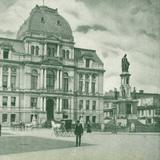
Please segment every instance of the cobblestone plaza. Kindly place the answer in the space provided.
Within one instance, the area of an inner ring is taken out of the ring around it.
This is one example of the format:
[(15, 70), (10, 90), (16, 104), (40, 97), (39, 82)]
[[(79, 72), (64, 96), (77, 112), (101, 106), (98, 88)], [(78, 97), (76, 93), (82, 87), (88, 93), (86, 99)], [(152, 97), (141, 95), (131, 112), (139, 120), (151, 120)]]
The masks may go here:
[(98, 160), (96, 159), (105, 160), (111, 159), (114, 160), (136, 160), (134, 159), (141, 160), (159, 160), (160, 155), (159, 151), (160, 145), (160, 134), (152, 133), (148, 133), (144, 134), (140, 133), (122, 133), (114, 134), (101, 132), (85, 133), (82, 138), (82, 147), (75, 147), (75, 137), (55, 137), (50, 129), (37, 129), (23, 132), (19, 131), (12, 131), (8, 130), (2, 132), (3, 137), (0, 137), (0, 148), (4, 147), (0, 151), (0, 160), (28, 160), (32, 159), (37, 160), (45, 159), (50, 160), (64, 160), (62, 159), (69, 160)]

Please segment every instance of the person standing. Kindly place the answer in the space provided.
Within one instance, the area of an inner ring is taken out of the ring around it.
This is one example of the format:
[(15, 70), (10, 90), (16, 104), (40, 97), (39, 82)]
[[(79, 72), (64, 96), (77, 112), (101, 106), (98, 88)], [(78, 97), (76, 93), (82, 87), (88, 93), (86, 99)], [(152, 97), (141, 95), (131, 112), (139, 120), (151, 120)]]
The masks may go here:
[(87, 128), (87, 133), (91, 133), (91, 124), (89, 119), (86, 124)]
[(77, 125), (76, 123), (74, 134), (75, 132), (76, 138), (76, 147), (81, 146), (81, 137), (83, 133), (83, 129), (82, 125), (78, 119), (77, 121)]

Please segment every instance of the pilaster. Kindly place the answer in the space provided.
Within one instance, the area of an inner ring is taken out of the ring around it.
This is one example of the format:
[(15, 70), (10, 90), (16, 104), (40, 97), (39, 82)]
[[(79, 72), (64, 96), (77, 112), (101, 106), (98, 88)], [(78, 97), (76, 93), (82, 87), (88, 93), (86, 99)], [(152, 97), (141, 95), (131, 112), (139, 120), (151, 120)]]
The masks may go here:
[(8, 71), (8, 86), (7, 87), (9, 91), (11, 88), (11, 68), (9, 66)]
[(0, 66), (0, 90), (2, 90), (2, 66)]

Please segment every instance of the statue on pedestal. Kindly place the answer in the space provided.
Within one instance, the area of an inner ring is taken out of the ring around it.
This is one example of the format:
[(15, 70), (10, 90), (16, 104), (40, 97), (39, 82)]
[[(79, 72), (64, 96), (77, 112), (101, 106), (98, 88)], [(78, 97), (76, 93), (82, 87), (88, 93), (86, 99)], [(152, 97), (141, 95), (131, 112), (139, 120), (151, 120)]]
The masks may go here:
[(130, 64), (127, 59), (127, 56), (126, 53), (122, 59), (122, 72), (128, 72), (129, 66)]
[(126, 96), (126, 94), (124, 86), (122, 86), (122, 97), (125, 98)]

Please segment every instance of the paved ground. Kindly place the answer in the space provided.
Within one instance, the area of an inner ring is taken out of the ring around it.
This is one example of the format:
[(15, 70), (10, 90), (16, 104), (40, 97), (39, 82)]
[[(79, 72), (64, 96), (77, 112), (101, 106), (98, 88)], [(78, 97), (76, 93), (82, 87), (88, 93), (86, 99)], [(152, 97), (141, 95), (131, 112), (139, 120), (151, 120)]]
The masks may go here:
[[(0, 153), (4, 154), (1, 148), (5, 148), (6, 144), (10, 148), (6, 149), (5, 155), (1, 155), (0, 156), (0, 160), (60, 160), (160, 160), (160, 134), (139, 134), (141, 133), (135, 134), (119, 134), (115, 135), (107, 133), (93, 133), (89, 134), (85, 133), (82, 139), (84, 145), (81, 147), (74, 147), (75, 141), (75, 137), (56, 137), (52, 134), (50, 130), (44, 129), (38, 129), (40, 130), (35, 130), (23, 132), (18, 131), (12, 132), (8, 131), (8, 133), (12, 133), (13, 135), (7, 134), (3, 137), (1, 137), (0, 144)], [(14, 148), (15, 152), (11, 149)], [(17, 154), (10, 154), (15, 153)]]

